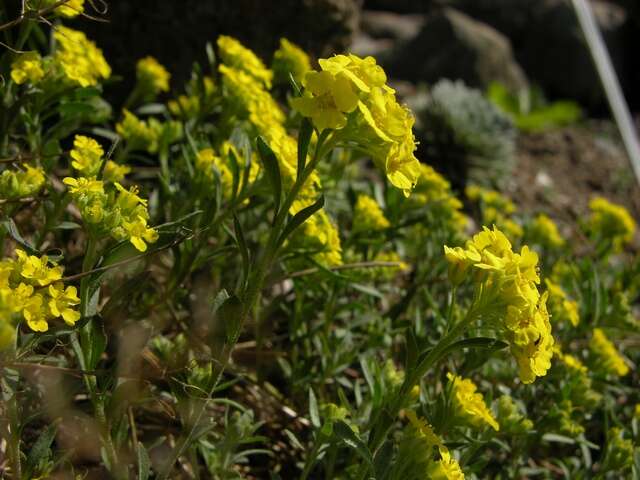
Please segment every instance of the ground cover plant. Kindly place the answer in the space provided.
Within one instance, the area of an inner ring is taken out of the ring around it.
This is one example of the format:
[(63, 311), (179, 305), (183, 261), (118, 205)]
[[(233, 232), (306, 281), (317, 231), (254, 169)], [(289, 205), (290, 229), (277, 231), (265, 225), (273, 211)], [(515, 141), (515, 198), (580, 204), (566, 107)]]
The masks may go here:
[(286, 38), (268, 62), (231, 37), (221, 36), (205, 47), (209, 64), (196, 66), (186, 86), (172, 85), (170, 73), (152, 57), (139, 59), (136, 85), (123, 105), (111, 105), (102, 98), (115, 74), (98, 46), (72, 25), (86, 2), (25, 1), (28, 14), (2, 26), (0, 137), (0, 350), (2, 398), (0, 405), (0, 471), (5, 479), (159, 478), (387, 479), (640, 478), (639, 322), (633, 313), (640, 294), (640, 262), (633, 247), (636, 224), (625, 208), (595, 195), (588, 214), (565, 232), (546, 214), (522, 215), (513, 200), (485, 185), (468, 183), (464, 191), (454, 191), (446, 178), (414, 155), (413, 114), (399, 100), (375, 58), (343, 54), (313, 61)]

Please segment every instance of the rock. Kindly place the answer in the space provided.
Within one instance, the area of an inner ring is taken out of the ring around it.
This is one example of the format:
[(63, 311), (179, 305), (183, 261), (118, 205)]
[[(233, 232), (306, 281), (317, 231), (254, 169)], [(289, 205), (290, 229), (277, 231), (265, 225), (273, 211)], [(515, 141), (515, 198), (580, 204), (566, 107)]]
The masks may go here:
[(361, 22), (360, 27), (362, 31), (374, 38), (386, 38), (402, 40), (407, 40), (416, 36), (419, 32), (425, 20), (425, 16), (418, 14), (406, 14), (404, 15), (391, 12), (364, 10), (361, 15)]
[(206, 61), (205, 46), (207, 42), (214, 43), (218, 35), (223, 34), (234, 36), (261, 55), (269, 63), (281, 37), (286, 37), (314, 55), (329, 55), (344, 50), (350, 43), (359, 23), (359, 0), (279, 0), (276, 8), (273, 3), (260, 0), (218, 0), (214, 1), (184, 0), (177, 2), (159, 2), (155, 0), (136, 0), (135, 2), (123, 1), (109, 1), (109, 10), (106, 16), (108, 23), (85, 21), (74, 22), (73, 27), (83, 29), (104, 51), (115, 72), (126, 79), (120, 84), (113, 87), (119, 97), (130, 88), (136, 61), (145, 55), (153, 55), (170, 70), (173, 76), (172, 85), (179, 86), (189, 78), (193, 62), (198, 61), (204, 65)]
[(522, 70), (514, 58), (508, 39), (488, 25), (481, 23), (454, 9), (445, 9), (427, 18), (419, 34), (411, 40), (398, 46), (394, 54), (394, 60), (390, 67), (392, 75), (403, 79), (433, 83), (442, 78), (460, 79), (472, 87), (486, 88), (492, 81), (498, 81), (513, 89), (519, 89), (527, 86), (527, 80)]
[[(568, 0), (544, 0), (527, 28), (527, 33), (519, 52), (518, 57), (531, 79), (542, 86), (543, 90), (553, 97), (573, 98), (593, 110), (606, 108), (606, 99), (589, 50), (572, 6)], [(622, 7), (608, 2), (591, 0), (591, 5), (598, 24), (619, 77), (624, 85), (627, 72), (624, 55), (624, 25), (626, 21), (626, 13)]]
[(393, 49), (394, 41), (387, 38), (374, 38), (364, 33), (360, 32), (355, 36), (353, 41), (349, 48), (349, 52), (350, 52), (362, 57), (371, 56), (375, 57), (378, 63), (385, 64), (387, 61)]
[[(589, 51), (570, 0), (457, 0), (456, 6), (465, 13), (492, 26), (510, 39), (516, 57), (532, 82), (540, 85), (544, 91), (552, 97), (574, 99), (593, 110), (606, 109), (606, 100)], [(639, 31), (629, 32), (629, 22), (624, 0), (617, 2), (609, 2), (601, 0), (590, 0), (591, 6), (621, 82), (627, 87), (627, 96), (636, 94), (631, 87), (636, 84), (631, 76), (635, 70), (631, 64), (637, 57), (636, 48)], [(628, 2), (630, 12), (633, 4), (638, 2)]]

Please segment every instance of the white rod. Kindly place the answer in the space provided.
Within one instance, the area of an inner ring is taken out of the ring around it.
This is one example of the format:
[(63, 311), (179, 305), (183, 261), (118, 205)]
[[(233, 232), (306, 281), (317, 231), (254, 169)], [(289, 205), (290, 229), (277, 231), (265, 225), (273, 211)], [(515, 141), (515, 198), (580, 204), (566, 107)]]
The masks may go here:
[(637, 181), (640, 186), (640, 148), (632, 119), (609, 55), (595, 20), (590, 6), (587, 0), (573, 0), (573, 4), (577, 13), (578, 19), (586, 39), (606, 94), (611, 109), (621, 135)]

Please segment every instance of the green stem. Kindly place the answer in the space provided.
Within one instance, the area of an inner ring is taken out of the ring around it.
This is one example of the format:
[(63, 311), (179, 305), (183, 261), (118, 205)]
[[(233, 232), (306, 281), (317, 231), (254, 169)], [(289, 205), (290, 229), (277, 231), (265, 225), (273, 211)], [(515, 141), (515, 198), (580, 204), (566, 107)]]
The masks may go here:
[[(319, 162), (329, 150), (330, 144), (325, 143), (327, 136), (321, 135), (318, 141), (313, 159), (306, 165), (302, 173), (297, 178), (275, 217), (263, 254), (257, 260), (257, 264), (241, 296), (242, 307), (240, 312), (237, 330), (233, 334), (224, 348), (221, 355), (219, 371), (208, 393), (207, 399), (211, 397), (230, 361), (231, 354), (240, 335), (243, 326), (254, 310), (261, 293), (267, 273), (269, 272), (281, 246), (279, 242), (283, 230), (291, 207), (305, 183)], [(178, 442), (162, 471), (158, 476), (158, 480), (167, 480), (175, 463), (188, 446), (206, 408), (208, 402), (204, 401), (187, 435)]]

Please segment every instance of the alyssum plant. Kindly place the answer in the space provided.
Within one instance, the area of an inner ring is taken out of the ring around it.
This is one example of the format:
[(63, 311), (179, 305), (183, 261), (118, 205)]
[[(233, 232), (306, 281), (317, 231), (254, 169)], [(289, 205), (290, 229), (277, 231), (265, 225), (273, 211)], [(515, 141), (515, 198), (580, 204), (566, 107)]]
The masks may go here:
[[(112, 72), (100, 49), (86, 35), (60, 23), (83, 13), (84, 1), (30, 5), (32, 13), (2, 30), (10, 47), (0, 58), (0, 207), (2, 214), (0, 277), (0, 338), (3, 401), (0, 405), (1, 469), (6, 478), (340, 478), (417, 479), (504, 478), (556, 474), (571, 478), (611, 478), (638, 473), (638, 393), (635, 389), (638, 330), (631, 308), (639, 293), (638, 260), (621, 262), (636, 226), (625, 208), (596, 197), (579, 228), (588, 248), (579, 251), (548, 216), (520, 217), (513, 202), (497, 192), (470, 185), (466, 193), (486, 227), (469, 237), (469, 222), (447, 180), (414, 157), (413, 115), (400, 103), (375, 59), (343, 54), (319, 60), (317, 70), (303, 51), (283, 38), (270, 67), (235, 39), (224, 35), (208, 48), (209, 65), (195, 68), (183, 94), (172, 94), (170, 73), (151, 56), (138, 61), (136, 86), (120, 108), (114, 109), (101, 97)], [(50, 30), (34, 20), (37, 12), (53, 22)], [(627, 338), (616, 346), (608, 337)]]

